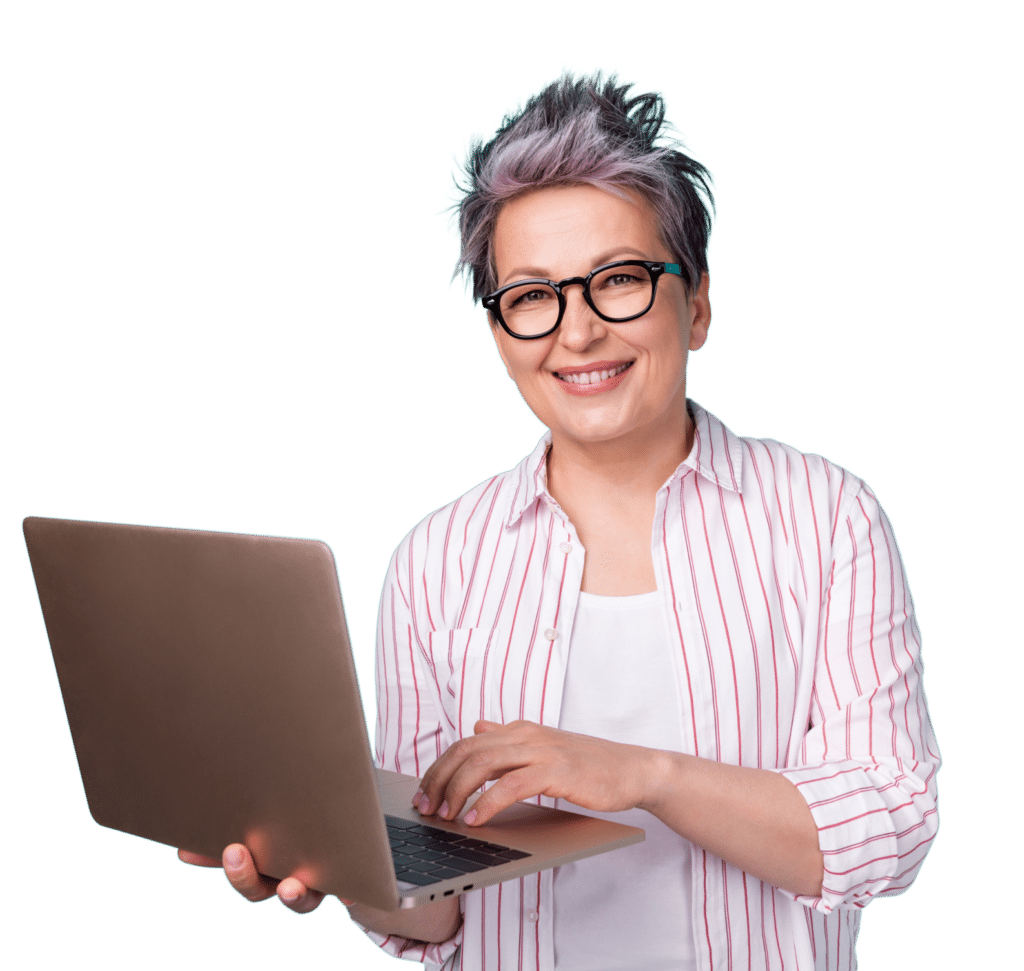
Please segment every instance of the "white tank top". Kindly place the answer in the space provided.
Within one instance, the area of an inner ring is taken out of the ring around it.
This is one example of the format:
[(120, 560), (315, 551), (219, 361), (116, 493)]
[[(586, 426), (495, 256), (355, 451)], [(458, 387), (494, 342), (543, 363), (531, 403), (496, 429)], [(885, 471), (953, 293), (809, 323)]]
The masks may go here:
[[(556, 971), (689, 971), (697, 968), (692, 933), (690, 844), (655, 817), (639, 809), (618, 813), (589, 812), (561, 799), (558, 807), (640, 827), (646, 831), (645, 842), (554, 869), (554, 942)], [(600, 596), (581, 592), (570, 641), (559, 727), (568, 731), (664, 750), (681, 751), (681, 707), (660, 592), (621, 597)]]

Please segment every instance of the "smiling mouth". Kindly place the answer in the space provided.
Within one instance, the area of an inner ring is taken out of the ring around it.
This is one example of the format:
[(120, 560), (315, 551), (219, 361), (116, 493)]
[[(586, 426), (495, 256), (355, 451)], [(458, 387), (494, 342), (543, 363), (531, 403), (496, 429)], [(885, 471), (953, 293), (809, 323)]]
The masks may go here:
[(602, 370), (588, 371), (570, 374), (554, 373), (558, 379), (567, 383), (587, 385), (587, 384), (598, 383), (621, 373), (631, 366), (633, 362), (627, 362), (615, 368)]

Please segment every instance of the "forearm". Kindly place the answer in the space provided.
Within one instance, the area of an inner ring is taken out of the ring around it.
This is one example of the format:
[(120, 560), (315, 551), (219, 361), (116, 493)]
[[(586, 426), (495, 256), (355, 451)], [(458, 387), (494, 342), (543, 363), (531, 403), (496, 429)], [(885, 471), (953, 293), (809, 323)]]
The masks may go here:
[(684, 754), (649, 750), (644, 781), (646, 794), (640, 805), (685, 838), (752, 876), (795, 894), (820, 896), (823, 876), (823, 858), (819, 848), (818, 831), (805, 799), (789, 780), (772, 771), (729, 765)]
[(353, 919), (370, 930), (383, 935), (393, 935), (413, 940), (438, 943), (448, 940), (456, 933), (461, 922), (461, 913), (457, 896), (407, 909), (385, 911), (354, 903), (347, 908)]

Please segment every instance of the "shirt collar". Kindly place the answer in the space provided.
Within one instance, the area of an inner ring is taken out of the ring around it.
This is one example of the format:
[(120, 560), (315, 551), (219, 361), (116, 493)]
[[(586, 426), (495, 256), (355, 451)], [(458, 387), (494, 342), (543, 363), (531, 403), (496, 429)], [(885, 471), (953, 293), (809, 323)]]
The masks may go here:
[[(695, 428), (694, 443), (690, 454), (667, 481), (665, 487), (692, 470), (719, 487), (737, 493), (741, 492), (743, 449), (742, 442), (716, 417), (688, 399), (687, 403)], [(533, 451), (511, 472), (515, 485), (506, 518), (506, 526), (512, 528), (534, 503), (541, 500), (557, 505), (547, 490), (547, 473), (546, 456), (551, 443), (551, 433), (547, 430)]]
[(688, 407), (695, 426), (694, 444), (690, 454), (668, 481), (685, 474), (685, 469), (692, 469), (716, 485), (731, 492), (741, 493), (743, 446), (741, 439), (736, 436), (716, 417), (688, 398)]
[(554, 503), (547, 490), (546, 482), (547, 478), (546, 457), (551, 444), (551, 434), (549, 429), (544, 434), (531, 454), (525, 458), (511, 474), (515, 484), (506, 517), (506, 527), (510, 528), (516, 525), (526, 510), (539, 500), (543, 498), (550, 502)]

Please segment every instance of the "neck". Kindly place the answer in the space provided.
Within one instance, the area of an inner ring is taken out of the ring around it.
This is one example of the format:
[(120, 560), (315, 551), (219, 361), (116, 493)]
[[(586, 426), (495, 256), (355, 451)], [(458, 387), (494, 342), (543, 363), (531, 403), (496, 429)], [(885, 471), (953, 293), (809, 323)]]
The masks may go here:
[(627, 441), (580, 443), (552, 433), (552, 444), (547, 457), (547, 482), (549, 494), (562, 506), (573, 505), (573, 499), (624, 496), (639, 499), (652, 498), (689, 454), (694, 441), (694, 427), (688, 409), (683, 408), (681, 421), (643, 438), (633, 436)]

